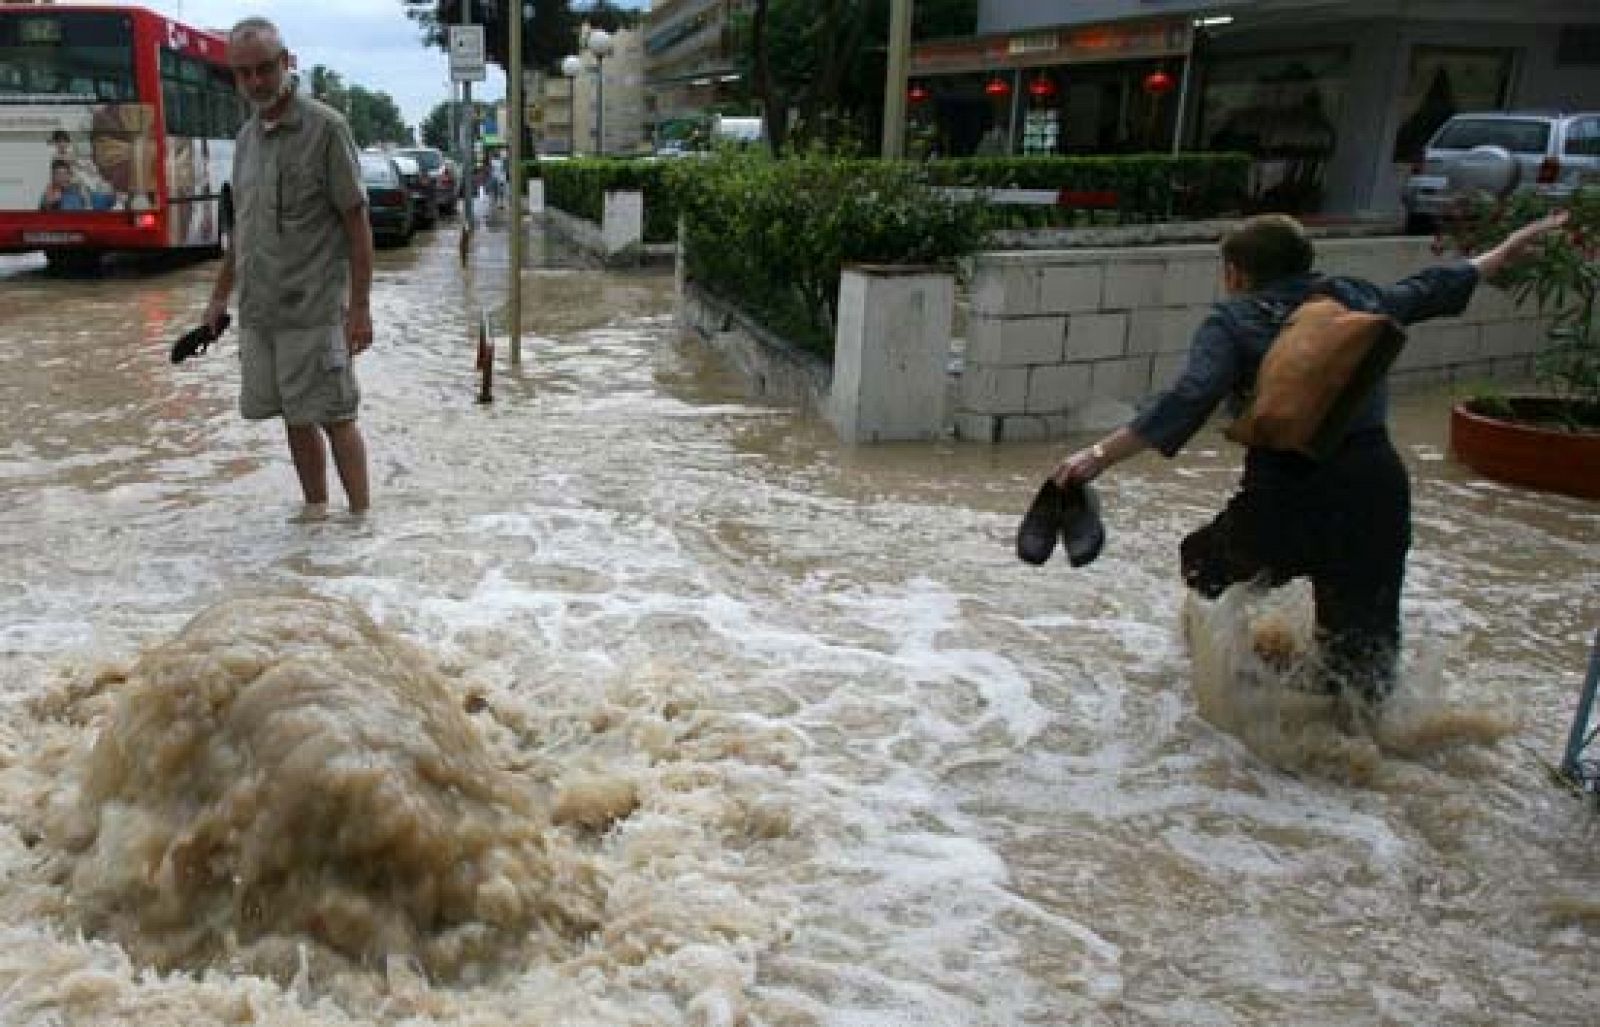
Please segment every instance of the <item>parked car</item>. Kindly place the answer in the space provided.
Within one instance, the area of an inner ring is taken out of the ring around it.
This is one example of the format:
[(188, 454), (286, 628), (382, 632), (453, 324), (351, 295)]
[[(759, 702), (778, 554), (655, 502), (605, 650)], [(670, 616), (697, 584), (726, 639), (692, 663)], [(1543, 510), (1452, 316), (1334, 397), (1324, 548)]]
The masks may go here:
[(368, 214), (375, 240), (403, 244), (409, 241), (414, 233), (415, 217), (411, 196), (401, 176), (401, 171), (392, 158), (382, 153), (365, 152), (360, 155), (360, 170), (368, 201)]
[(396, 151), (389, 154), (390, 159), (396, 164), (412, 198), (417, 227), (425, 229), (433, 228), (438, 222), (440, 209), (436, 189), (432, 182), (422, 171), (417, 161)]
[(1461, 198), (1477, 193), (1502, 196), (1515, 191), (1532, 190), (1561, 200), (1585, 185), (1600, 183), (1600, 113), (1506, 113), (1458, 114), (1448, 119), (1428, 142), (1422, 162), (1407, 180), (1403, 197), (1409, 231), (1431, 231), (1439, 217)]
[(434, 186), (439, 209), (448, 215), (456, 211), (459, 182), (454, 170), (454, 162), (450, 160), (438, 149), (424, 147), (400, 149), (398, 153), (416, 161)]

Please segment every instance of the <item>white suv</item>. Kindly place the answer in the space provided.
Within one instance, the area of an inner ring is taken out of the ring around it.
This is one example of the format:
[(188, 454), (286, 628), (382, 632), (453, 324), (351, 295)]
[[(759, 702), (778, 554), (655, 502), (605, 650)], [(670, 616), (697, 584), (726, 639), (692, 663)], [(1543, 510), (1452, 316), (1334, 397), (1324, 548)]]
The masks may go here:
[(1449, 118), (1428, 143), (1423, 162), (1407, 180), (1403, 198), (1409, 230), (1430, 231), (1438, 217), (1461, 197), (1484, 193), (1501, 196), (1520, 190), (1532, 190), (1557, 198), (1569, 196), (1584, 185), (1600, 184), (1600, 112), (1565, 114), (1535, 113), (1489, 113), (1459, 114)]

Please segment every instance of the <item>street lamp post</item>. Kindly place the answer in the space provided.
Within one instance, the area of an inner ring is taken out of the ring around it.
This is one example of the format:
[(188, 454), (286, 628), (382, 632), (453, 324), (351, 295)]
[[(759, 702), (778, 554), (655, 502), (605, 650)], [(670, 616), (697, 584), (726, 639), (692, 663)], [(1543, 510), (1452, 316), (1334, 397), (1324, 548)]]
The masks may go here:
[(596, 111), (597, 134), (596, 145), (597, 154), (603, 156), (606, 151), (606, 138), (604, 134), (604, 83), (603, 60), (613, 52), (613, 42), (610, 35), (604, 31), (596, 29), (589, 33), (587, 47), (596, 58), (596, 86), (597, 90)]
[[(605, 152), (604, 119), (604, 87), (603, 60), (614, 52), (614, 43), (610, 34), (601, 29), (594, 29), (588, 32), (584, 46), (595, 59), (596, 71), (596, 139), (595, 152), (602, 156)], [(584, 67), (580, 56), (570, 55), (563, 59), (561, 66), (563, 74), (574, 81), (573, 100), (573, 149), (575, 153), (576, 113), (576, 82)]]
[(561, 61), (561, 71), (569, 81), (568, 108), (569, 142), (569, 156), (577, 156), (576, 139), (577, 78), (581, 74), (583, 66), (580, 57), (570, 54)]

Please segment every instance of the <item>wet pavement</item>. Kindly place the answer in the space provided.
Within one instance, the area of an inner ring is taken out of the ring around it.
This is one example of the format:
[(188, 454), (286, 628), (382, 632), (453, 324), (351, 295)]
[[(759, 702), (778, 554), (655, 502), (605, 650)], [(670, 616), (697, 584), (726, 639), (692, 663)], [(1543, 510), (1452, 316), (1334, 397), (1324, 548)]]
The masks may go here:
[[(290, 525), (296, 490), (279, 429), (238, 420), (234, 339), (177, 368), (166, 348), (201, 312), (216, 264), (122, 263), (90, 281), (49, 277), (33, 258), (0, 258), (0, 698), (0, 1019), (9, 1022), (318, 1022), (922, 1024), (1109, 1023), (1588, 1023), (1600, 1006), (1600, 819), (1551, 783), (1600, 609), (1600, 506), (1483, 483), (1445, 455), (1447, 394), (1408, 395), (1396, 405), (1395, 435), (1415, 479), (1416, 538), (1406, 599), (1408, 677), (1390, 734), (1352, 740), (1297, 712), (1247, 731), (1203, 717), (1184, 639), (1175, 544), (1228, 495), (1238, 455), (1212, 433), (1178, 461), (1140, 460), (1102, 485), (1110, 541), (1092, 568), (1023, 567), (1010, 550), (1017, 517), (1060, 446), (899, 445), (850, 449), (792, 410), (749, 403), (734, 376), (674, 329), (670, 271), (597, 272), (535, 233), (524, 281), (524, 366), (510, 369), (502, 340), (494, 404), (478, 405), (470, 322), (480, 305), (496, 316), (505, 290), (504, 232), (490, 229), (463, 278), (451, 229), (378, 254), (375, 349), (359, 362), (376, 510), (367, 520)], [(485, 744), (501, 770), (553, 788), (598, 777), (631, 788), (639, 806), (602, 832), (555, 824), (545, 837), (596, 890), (590, 933), (541, 942), (483, 979), (442, 980), (404, 959), (367, 967), (319, 958), (316, 930), (289, 939), (283, 973), (214, 955), (203, 973), (143, 974), (138, 946), (81, 937), (85, 874), (34, 833), (105, 725), (90, 699), (213, 602), (283, 592), (345, 599), (431, 655), (454, 690), (486, 698)]]

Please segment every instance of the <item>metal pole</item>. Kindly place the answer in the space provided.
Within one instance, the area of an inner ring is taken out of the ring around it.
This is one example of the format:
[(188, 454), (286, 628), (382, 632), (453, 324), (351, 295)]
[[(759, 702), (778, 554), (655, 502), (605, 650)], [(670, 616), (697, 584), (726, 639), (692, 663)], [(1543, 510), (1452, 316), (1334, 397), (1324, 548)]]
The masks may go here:
[(886, 160), (899, 160), (904, 157), (905, 147), (906, 99), (911, 33), (913, 0), (892, 0), (887, 57), (887, 73), (885, 85), (884, 118), (882, 141), (882, 157)]
[[(462, 197), (459, 205), (462, 230), (462, 258), (464, 263), (474, 224), (473, 213), (473, 192), (471, 185), (473, 178), (473, 156), (475, 119), (472, 106), (471, 82), (463, 80), (462, 86), (461, 138)], [(460, 25), (471, 26), (471, 0), (461, 0), (461, 12)]]
[(596, 152), (597, 156), (604, 156), (605, 152), (604, 119), (604, 95), (603, 90), (604, 82), (603, 65), (604, 57), (596, 53), (597, 77), (596, 119), (597, 125)]
[(510, 134), (508, 179), (511, 193), (509, 205), (510, 231), (510, 268), (508, 318), (512, 367), (521, 367), (521, 275), (523, 248), (521, 155), (524, 117), (522, 69), (523, 8), (521, 0), (511, 0), (508, 5), (510, 62), (509, 105), (506, 128)]
[(1197, 30), (1191, 28), (1189, 48), (1185, 56), (1183, 73), (1179, 93), (1172, 143), (1172, 152), (1175, 156), (1181, 152), (1183, 134), (1185, 126), (1186, 113), (1191, 86), (1195, 54)]

